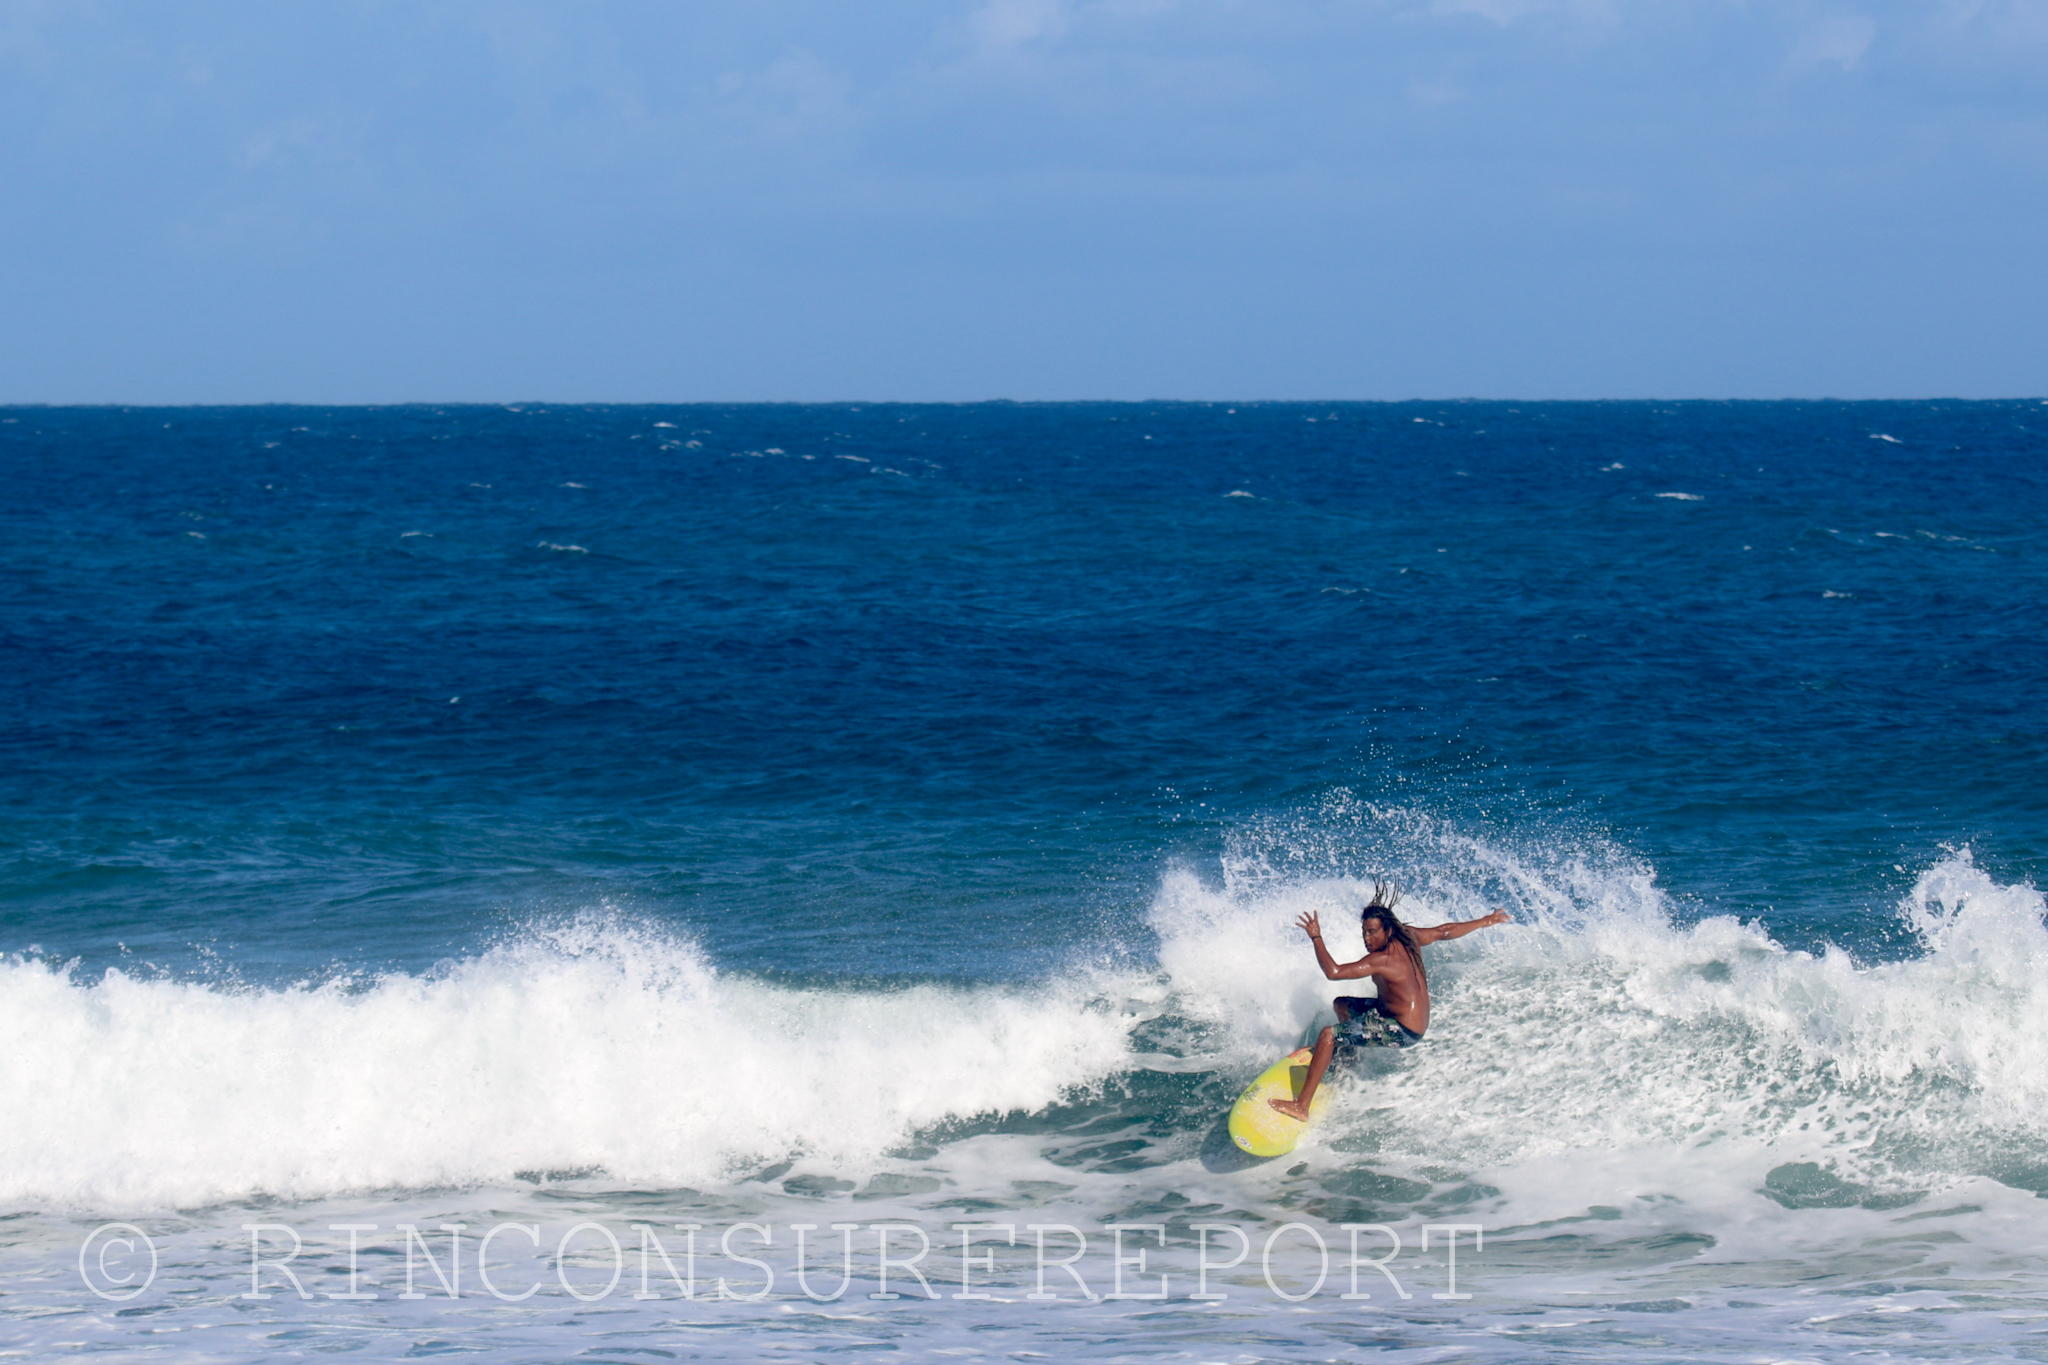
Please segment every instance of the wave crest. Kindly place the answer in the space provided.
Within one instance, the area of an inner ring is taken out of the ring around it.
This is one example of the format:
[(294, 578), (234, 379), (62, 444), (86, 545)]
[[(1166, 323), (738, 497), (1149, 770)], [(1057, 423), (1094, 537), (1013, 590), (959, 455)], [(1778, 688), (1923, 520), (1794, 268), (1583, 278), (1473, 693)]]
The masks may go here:
[(500, 1184), (528, 1171), (601, 1170), (614, 1180), (668, 1184), (715, 1181), (798, 1151), (847, 1166), (871, 1162), (917, 1130), (970, 1114), (1037, 1109), (1122, 1067), (1130, 1022), (1082, 978), (1034, 989), (922, 985), (888, 992), (797, 989), (716, 973), (691, 942), (594, 917), (539, 931), (437, 971), (260, 990), (131, 977), (115, 969), (88, 983), (53, 963), (19, 959), (0, 965), (0, 1085), (26, 1100), (22, 1120), (0, 1128), (0, 1201), (10, 1206), (169, 1207), (258, 1194), (299, 1199), (350, 1190)]

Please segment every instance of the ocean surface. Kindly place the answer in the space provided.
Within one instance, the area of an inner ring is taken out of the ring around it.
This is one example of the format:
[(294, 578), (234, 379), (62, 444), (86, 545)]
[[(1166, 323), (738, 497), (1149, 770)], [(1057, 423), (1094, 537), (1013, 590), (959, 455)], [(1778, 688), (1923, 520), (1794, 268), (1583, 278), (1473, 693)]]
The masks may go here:
[[(217, 1361), (472, 1354), (495, 1360), (1064, 1359), (1195, 1362), (2048, 1360), (2048, 802), (2048, 402), (488, 406), (0, 409), (0, 744), (0, 1354)], [(1314, 910), (1345, 958), (1374, 879), (1393, 878), (1418, 925), (1507, 910), (1514, 922), (1426, 950), (1436, 1006), (1427, 1042), (1341, 1077), (1331, 1112), (1287, 1159), (1241, 1159), (1219, 1126), (1235, 1094), (1298, 1039), (1332, 995), (1293, 919)]]

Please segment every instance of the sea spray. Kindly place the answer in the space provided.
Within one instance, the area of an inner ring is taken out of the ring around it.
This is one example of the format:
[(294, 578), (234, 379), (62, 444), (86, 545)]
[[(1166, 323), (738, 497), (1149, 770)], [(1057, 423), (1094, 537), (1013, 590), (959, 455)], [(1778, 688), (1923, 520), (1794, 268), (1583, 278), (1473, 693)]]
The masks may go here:
[[(1761, 924), (1720, 915), (1682, 916), (1639, 865), (1600, 846), (1529, 850), (1404, 812), (1373, 824), (1354, 875), (1340, 875), (1328, 840), (1307, 860), (1242, 848), (1221, 887), (1182, 869), (1167, 874), (1150, 913), (1180, 1012), (1204, 1022), (1218, 1068), (1243, 1069), (1254, 1055), (1290, 1045), (1301, 1022), (1344, 988), (1322, 980), (1294, 919), (1315, 911), (1340, 961), (1362, 954), (1355, 918), (1376, 873), (1391, 872), (1416, 886), (1400, 909), (1415, 924), (1474, 917), (1505, 899), (1518, 922), (1426, 949), (1436, 1002), (1427, 1046), (1352, 1088), (1318, 1137), (1325, 1143), (1365, 1142), (1379, 1157), (1497, 1168), (1585, 1153), (1743, 1145), (1751, 1154), (1737, 1178), (1761, 1185), (1770, 1169), (1803, 1164), (1874, 1197), (2011, 1169), (2016, 1152), (2048, 1154), (2048, 943), (2037, 890), (1996, 884), (1961, 850), (1925, 870), (1898, 909), (1925, 949), (1907, 960), (1867, 963), (1832, 945), (1817, 953), (1784, 948)], [(1295, 862), (1315, 875), (1275, 874)]]

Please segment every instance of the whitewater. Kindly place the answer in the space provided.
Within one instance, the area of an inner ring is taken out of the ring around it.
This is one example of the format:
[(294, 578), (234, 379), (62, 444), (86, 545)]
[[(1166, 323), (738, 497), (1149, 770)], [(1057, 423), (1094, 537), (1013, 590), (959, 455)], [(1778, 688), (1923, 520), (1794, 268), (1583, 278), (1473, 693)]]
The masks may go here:
[[(1090, 1229), (1155, 1219), (1163, 1229), (1147, 1269), (1192, 1284), (1195, 1221), (1230, 1214), (1259, 1240), (1304, 1219), (1340, 1245), (1347, 1225), (1374, 1224), (1414, 1247), (1423, 1225), (1483, 1227), (1485, 1255), (1466, 1250), (1463, 1286), (1551, 1320), (1546, 1296), (1649, 1302), (1667, 1332), (1738, 1287), (1783, 1316), (1816, 1291), (1940, 1318), (1944, 1340), (1997, 1340), (2040, 1291), (2032, 1244), (2010, 1240), (2048, 1166), (2048, 933), (2038, 890), (1997, 884), (1962, 849), (1921, 872), (1896, 913), (1918, 946), (1891, 962), (1785, 949), (1754, 921), (1676, 915), (1649, 870), (1602, 846), (1536, 860), (1408, 811), (1348, 811), (1352, 829), (1399, 827), (1408, 845), (1411, 923), (1470, 917), (1506, 900), (1514, 925), (1429, 950), (1439, 1021), (1417, 1054), (1341, 1082), (1331, 1115), (1282, 1163), (1239, 1161), (1215, 1131), (1234, 1089), (1293, 1041), (1326, 994), (1290, 921), (1303, 909), (1345, 923), (1369, 893), (1371, 878), (1288, 875), (1272, 829), (1250, 830), (1212, 875), (1181, 867), (1164, 876), (1148, 911), (1154, 959), (1077, 963), (1027, 986), (808, 987), (718, 971), (697, 945), (596, 910), (428, 972), (254, 987), (108, 968), (93, 980), (52, 961), (16, 958), (0, 974), (1, 1085), (37, 1099), (0, 1138), (15, 1266), (110, 1218), (168, 1231), (184, 1305), (362, 1331), (362, 1318), (281, 1294), (248, 1301), (251, 1225), (334, 1238), (335, 1209), (367, 1209), (365, 1229), (531, 1220), (558, 1252), (566, 1220), (603, 1224), (627, 1248), (643, 1227), (762, 1225), (784, 1305), (815, 1309), (788, 1262), (793, 1225), (926, 1228), (943, 1243), (962, 1222)], [(990, 1258), (984, 1279), (1024, 1313), (1108, 1311), (1110, 1302), (1026, 1303), (1036, 1265)], [(604, 1282), (603, 1232), (585, 1231), (559, 1292), (573, 1311)], [(824, 1285), (874, 1280), (873, 1252), (827, 1231)], [(430, 1310), (395, 1300), (399, 1265), (387, 1244), (372, 1260), (384, 1328)], [(1280, 1292), (1308, 1286), (1311, 1239), (1280, 1242)], [(1874, 1282), (1925, 1276), (1931, 1259), (1974, 1283), (1970, 1296)], [(1413, 1259), (1390, 1292), (1440, 1293), (1441, 1257)], [(612, 1331), (655, 1333), (671, 1309), (627, 1299)], [(758, 1264), (706, 1248), (703, 1284)], [(191, 1344), (218, 1359), (244, 1325), (217, 1324)], [(1242, 1309), (1264, 1315), (1291, 1305), (1238, 1289)], [(729, 1323), (738, 1299), (690, 1305)], [(1024, 1328), (1001, 1318), (931, 1332)]]

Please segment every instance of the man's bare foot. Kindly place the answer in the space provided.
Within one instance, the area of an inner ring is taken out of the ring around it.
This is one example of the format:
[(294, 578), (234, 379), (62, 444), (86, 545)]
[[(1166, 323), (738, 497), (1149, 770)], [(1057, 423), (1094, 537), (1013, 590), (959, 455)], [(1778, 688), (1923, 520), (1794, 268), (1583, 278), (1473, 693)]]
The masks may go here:
[(1309, 1116), (1307, 1105), (1298, 1100), (1288, 1100), (1270, 1099), (1269, 1103), (1271, 1107), (1283, 1114), (1298, 1121), (1306, 1122)]

